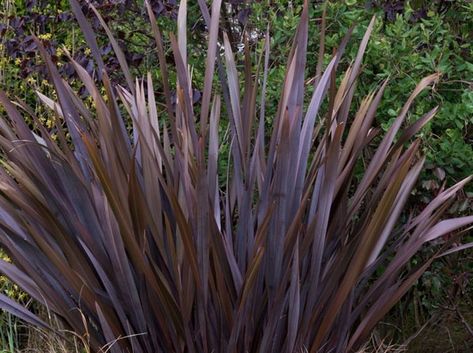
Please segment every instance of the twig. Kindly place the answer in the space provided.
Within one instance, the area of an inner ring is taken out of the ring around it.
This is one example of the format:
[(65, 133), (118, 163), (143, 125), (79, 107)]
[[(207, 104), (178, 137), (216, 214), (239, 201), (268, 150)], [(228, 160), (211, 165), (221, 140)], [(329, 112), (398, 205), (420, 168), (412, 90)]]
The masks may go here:
[(458, 316), (465, 327), (466, 329), (473, 338), (473, 329), (465, 319), (458, 309), (455, 310), (457, 315)]

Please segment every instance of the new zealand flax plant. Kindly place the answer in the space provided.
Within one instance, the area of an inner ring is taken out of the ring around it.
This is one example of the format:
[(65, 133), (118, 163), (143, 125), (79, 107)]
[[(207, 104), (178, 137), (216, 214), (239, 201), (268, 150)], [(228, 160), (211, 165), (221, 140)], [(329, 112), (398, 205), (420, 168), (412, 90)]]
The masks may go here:
[[(364, 53), (375, 21), (370, 22), (356, 57), (337, 86), (336, 71), (351, 33), (347, 34), (327, 66), (323, 68), (325, 20), (321, 26), (321, 44), (313, 91), (307, 106), (305, 72), (309, 18), (306, 0), (289, 59), (276, 115), (269, 118), (265, 113), (267, 84), (270, 53), (270, 38), (267, 34), (257, 66), (249, 47), (245, 44), (243, 72), (239, 74), (227, 35), (219, 27), (222, 0), (214, 0), (209, 10), (204, 0), (198, 2), (208, 28), (208, 47), (201, 103), (193, 106), (190, 70), (186, 55), (186, 0), (180, 3), (177, 37), (169, 35), (174, 63), (169, 69), (161, 34), (151, 9), (147, 7), (156, 43), (162, 81), (156, 98), (152, 75), (134, 81), (119, 45), (97, 11), (92, 7), (107, 32), (126, 79), (125, 87), (112, 84), (103, 68), (95, 37), (76, 0), (69, 0), (94, 56), (100, 81), (97, 85), (86, 70), (70, 59), (93, 101), (93, 108), (83, 102), (69, 84), (61, 78), (47, 51), (37, 42), (58, 96), (55, 100), (38, 93), (39, 99), (48, 107), (57, 127), (47, 130), (33, 110), (20, 101), (12, 103), (2, 91), (0, 97), (5, 113), (0, 121), (2, 160), (0, 187), (0, 244), (14, 262), (0, 262), (0, 271), (63, 321), (65, 327), (86, 338), (94, 353), (106, 344), (112, 353), (139, 353), (352, 352), (364, 344), (376, 324), (417, 280), (435, 258), (463, 247), (452, 248), (452, 243), (473, 221), (473, 216), (442, 220), (442, 216), (468, 179), (440, 192), (426, 207), (414, 215), (405, 206), (424, 163), (415, 134), (434, 116), (437, 107), (409, 126), (404, 121), (415, 98), (439, 79), (436, 73), (421, 80), (384, 136), (372, 126), (387, 80), (361, 101), (354, 114), (353, 99)], [(422, 246), (447, 234), (453, 235), (436, 248), (433, 258), (408, 271), (407, 264)], [(36, 325), (48, 327), (47, 323), (7, 297), (0, 296), (0, 307)], [(229, 155), (220, 154), (222, 126), (229, 126)], [(172, 102), (170, 71), (176, 73), (176, 104)], [(365, 171), (360, 179), (353, 172), (362, 160)], [(264, 122), (272, 118), (269, 132)], [(156, 102), (164, 102), (164, 112)]]

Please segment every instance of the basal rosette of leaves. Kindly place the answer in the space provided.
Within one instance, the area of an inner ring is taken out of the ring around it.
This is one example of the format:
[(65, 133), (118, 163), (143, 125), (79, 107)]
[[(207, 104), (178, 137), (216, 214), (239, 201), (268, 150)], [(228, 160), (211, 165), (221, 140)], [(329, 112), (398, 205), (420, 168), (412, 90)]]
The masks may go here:
[[(425, 162), (416, 133), (436, 115), (436, 106), (417, 119), (407, 122), (408, 112), (440, 78), (435, 72), (418, 81), (387, 131), (372, 126), (386, 89), (393, 84), (384, 79), (359, 102), (354, 98), (363, 74), (363, 57), (375, 25), (374, 17), (365, 29), (353, 62), (341, 71), (341, 61), (353, 30), (348, 31), (327, 63), (320, 44), (315, 75), (308, 84), (306, 73), (310, 21), (309, 2), (305, 1), (282, 81), (270, 81), (271, 36), (267, 33), (258, 54), (245, 44), (242, 62), (237, 61), (227, 34), (220, 25), (222, 0), (213, 1), (209, 8), (204, 0), (197, 1), (208, 30), (205, 66), (202, 73), (201, 98), (196, 106), (188, 57), (187, 1), (180, 1), (176, 34), (170, 34), (168, 48), (151, 7), (147, 6), (160, 69), (161, 89), (156, 92), (152, 73), (135, 80), (120, 46), (95, 6), (90, 7), (108, 36), (124, 79), (124, 85), (113, 84), (106, 70), (99, 71), (100, 83), (70, 55), (70, 62), (93, 101), (87, 104), (63, 77), (40, 39), (33, 37), (55, 89), (55, 98), (36, 92), (55, 123), (54, 136), (24, 101), (11, 102), (6, 92), (0, 92), (0, 102), (6, 112), (0, 121), (0, 148), (4, 157), (0, 171), (0, 244), (13, 262), (0, 261), (0, 271), (63, 320), (66, 327), (87, 340), (93, 353), (105, 346), (113, 353), (196, 352), (350, 352), (362, 348), (376, 325), (438, 257), (472, 246), (451, 247), (473, 223), (473, 216), (445, 218), (448, 207), (470, 177), (440, 191), (423, 209), (406, 214), (405, 207)], [(75, 0), (69, 0), (98, 67), (103, 65), (95, 33)], [(48, 328), (48, 324), (7, 296), (1, 295), (0, 307), (35, 325)], [(412, 269), (407, 268), (412, 257), (428, 244), (434, 254)], [(278, 108), (272, 111), (266, 89), (280, 84)], [(223, 127), (228, 127), (229, 146), (226, 154), (220, 153)], [(330, 25), (324, 17), (320, 30), (324, 34)], [(355, 170), (363, 162), (362, 177), (355, 177)], [(157, 102), (164, 101), (165, 114), (158, 110)], [(166, 51), (171, 50), (173, 62), (167, 60)], [(176, 87), (175, 101), (170, 89)], [(224, 160), (226, 171), (218, 166)]]

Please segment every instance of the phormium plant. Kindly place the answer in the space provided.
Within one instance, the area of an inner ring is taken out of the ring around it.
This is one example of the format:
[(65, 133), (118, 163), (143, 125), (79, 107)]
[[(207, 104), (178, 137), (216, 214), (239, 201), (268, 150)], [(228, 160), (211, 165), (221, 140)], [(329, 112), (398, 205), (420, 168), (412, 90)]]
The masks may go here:
[[(151, 76), (134, 82), (123, 54), (97, 10), (96, 15), (108, 33), (128, 87), (113, 87), (106, 72), (102, 72), (102, 84), (98, 88), (89, 73), (71, 58), (76, 71), (95, 103), (90, 110), (61, 77), (46, 51), (37, 40), (57, 93), (57, 101), (39, 94), (55, 118), (56, 128), (49, 131), (23, 102), (12, 103), (2, 91), (0, 101), (8, 117), (0, 120), (0, 143), (3, 154), (0, 182), (0, 243), (14, 263), (0, 262), (0, 270), (64, 321), (65, 326), (88, 339), (93, 352), (109, 342), (111, 352), (153, 353), (158, 352), (348, 352), (360, 348), (376, 324), (420, 276), (433, 259), (409, 272), (405, 265), (425, 243), (451, 233), (456, 236), (473, 221), (473, 216), (440, 220), (453, 197), (468, 179), (440, 192), (420, 214), (408, 214), (403, 222), (398, 221), (425, 160), (419, 156), (419, 141), (409, 142), (420, 128), (434, 116), (436, 108), (406, 128), (402, 124), (416, 96), (438, 79), (436, 74), (426, 77), (418, 84), (388, 132), (381, 138), (372, 124), (387, 81), (363, 100), (353, 118), (350, 111), (364, 52), (375, 20), (370, 23), (356, 58), (336, 87), (336, 69), (350, 36), (349, 32), (325, 70), (320, 60), (309, 105), (304, 104), (308, 6), (306, 1), (288, 62), (279, 105), (271, 131), (265, 131), (265, 95), (269, 62), (269, 35), (257, 70), (253, 70), (251, 50), (246, 46), (242, 83), (227, 36), (218, 29), (222, 0), (214, 0), (210, 10), (198, 0), (209, 32), (204, 87), (200, 106), (193, 107), (191, 80), (186, 54), (186, 0), (180, 3), (177, 37), (170, 35), (177, 79), (177, 102), (172, 105), (165, 48), (151, 8), (147, 7), (156, 40), (166, 113), (159, 116)], [(6, 296), (0, 296), (1, 307), (36, 325), (48, 325)], [(74, 0), (70, 2), (100, 68), (100, 58), (93, 32)], [(221, 119), (229, 120), (230, 138), (229, 156), (219, 154)], [(366, 166), (362, 180), (353, 179), (354, 168), (362, 159)], [(454, 251), (447, 240), (437, 251), (436, 256)], [(375, 143), (377, 148), (369, 159), (363, 153)], [(226, 161), (227, 170), (219, 176), (219, 162)], [(217, 45), (224, 47), (224, 55), (218, 55)], [(320, 109), (326, 98), (328, 108)], [(219, 81), (214, 79), (217, 65)]]

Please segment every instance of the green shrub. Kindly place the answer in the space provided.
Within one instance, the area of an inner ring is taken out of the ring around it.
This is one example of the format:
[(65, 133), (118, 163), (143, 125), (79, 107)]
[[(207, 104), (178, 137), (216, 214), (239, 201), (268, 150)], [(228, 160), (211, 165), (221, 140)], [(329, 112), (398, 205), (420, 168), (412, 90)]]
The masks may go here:
[[(215, 0), (209, 17), (207, 6), (201, 1), (209, 32), (201, 101), (196, 108), (187, 56), (186, 1), (180, 3), (177, 37), (169, 36), (175, 65), (168, 69), (162, 37), (151, 9), (149, 13), (157, 45), (166, 115), (158, 115), (152, 75), (135, 82), (119, 46), (109, 34), (126, 85), (112, 85), (105, 70), (100, 85), (74, 59), (69, 59), (94, 102), (90, 109), (60, 75), (40, 40), (35, 39), (55, 88), (57, 101), (39, 94), (55, 124), (52, 130), (42, 125), (40, 118), (21, 101), (14, 105), (3, 91), (0, 96), (6, 115), (0, 122), (0, 148), (5, 157), (0, 170), (0, 243), (14, 262), (0, 261), (0, 270), (40, 303), (59, 316), (70, 329), (89, 340), (93, 352), (110, 342), (110, 352), (300, 352), (352, 351), (362, 347), (376, 324), (410, 288), (437, 256), (444, 254), (467, 226), (473, 223), (473, 216), (441, 220), (451, 201), (470, 178), (440, 192), (426, 207), (414, 215), (402, 214), (423, 165), (419, 140), (409, 142), (436, 113), (437, 107), (404, 124), (414, 100), (439, 80), (436, 72), (420, 80), (384, 135), (372, 125), (388, 81), (383, 81), (359, 103), (353, 98), (367, 42), (374, 27), (374, 18), (364, 35), (355, 59), (337, 82), (336, 75), (350, 32), (343, 40), (329, 63), (318, 66), (309, 104), (303, 104), (306, 97), (306, 66), (310, 8), (305, 4), (288, 59), (283, 82), (269, 80), (269, 35), (256, 65), (250, 51), (246, 49), (241, 80), (227, 34), (219, 32), (221, 0)], [(9, 297), (1, 295), (0, 306), (37, 326), (49, 326)], [(433, 240), (441, 242), (430, 258), (410, 271), (406, 268), (414, 254)], [(225, 119), (230, 128), (228, 155), (219, 154), (219, 128)], [(273, 111), (265, 89), (281, 84), (278, 109)], [(168, 77), (176, 75), (177, 100), (173, 102)], [(82, 29), (92, 33), (89, 25), (76, 10)], [(220, 175), (219, 161), (224, 159), (227, 169)], [(269, 112), (273, 128), (264, 131)], [(362, 166), (363, 173), (356, 179), (355, 168)], [(218, 55), (218, 44), (223, 45), (224, 55)], [(213, 76), (225, 60), (224, 70)], [(97, 45), (91, 34), (88, 45)], [(25, 124), (25, 115), (33, 122)]]
[[(328, 26), (325, 40), (326, 52), (331, 53), (351, 26), (356, 23), (366, 26), (374, 13), (379, 19), (389, 15), (393, 20), (378, 21), (366, 51), (366, 59), (355, 97), (358, 102), (375, 88), (377, 84), (388, 77), (393, 84), (387, 87), (376, 118), (377, 124), (386, 131), (389, 127), (413, 88), (421, 78), (433, 72), (438, 72), (442, 74), (434, 89), (415, 105), (408, 118), (414, 120), (426, 113), (436, 104), (441, 105), (437, 117), (422, 131), (423, 149), (429, 163), (446, 170), (448, 182), (453, 183), (473, 173), (472, 125), (473, 109), (472, 101), (473, 55), (473, 5), (467, 1), (459, 1), (444, 10), (437, 1), (425, 2), (406, 2), (399, 12), (387, 8), (392, 1), (378, 1), (379, 6), (365, 7), (370, 1), (357, 0), (353, 1), (328, 1), (326, 5)], [(297, 24), (297, 18), (302, 8), (302, 1), (282, 1), (269, 6), (262, 1), (252, 5), (252, 22), (256, 28), (265, 28), (268, 19), (271, 26), (273, 59), (269, 73), (270, 80), (282, 80), (284, 73), (284, 59), (288, 54), (287, 42), (291, 39), (290, 34)], [(316, 63), (320, 33), (319, 28), (322, 7), (316, 4), (312, 10), (312, 20), (314, 24), (310, 29), (308, 48), (309, 53), (307, 69), (309, 78), (315, 76)], [(356, 58), (357, 47), (349, 45), (341, 65), (346, 65)], [(268, 99), (277, 103), (279, 95), (278, 85), (268, 89)], [(361, 40), (362, 36), (361, 26), (356, 26), (353, 35), (354, 39)], [(426, 180), (434, 178), (433, 174), (424, 174), (422, 178)], [(328, 53), (324, 60), (330, 60)]]

